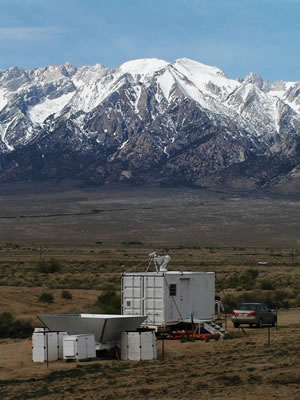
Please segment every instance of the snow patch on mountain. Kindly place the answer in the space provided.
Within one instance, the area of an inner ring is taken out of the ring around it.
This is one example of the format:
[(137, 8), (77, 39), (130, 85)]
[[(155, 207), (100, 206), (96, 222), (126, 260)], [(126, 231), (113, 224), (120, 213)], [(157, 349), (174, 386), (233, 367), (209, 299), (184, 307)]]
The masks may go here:
[(237, 111), (240, 116), (246, 121), (246, 125), (252, 129), (253, 133), (255, 133), (257, 137), (261, 137), (268, 133), (272, 133), (279, 132), (280, 126), (280, 99), (275, 96), (271, 96), (258, 87), (260, 86), (249, 83), (249, 80), (245, 80), (242, 85), (233, 92), (227, 99), (226, 104), (233, 110)]
[(32, 75), (33, 79), (36, 83), (40, 83), (42, 82), (45, 84), (49, 83), (54, 82), (62, 78), (65, 78), (67, 74), (68, 76), (67, 70), (65, 66), (53, 65), (48, 65), (50, 66), (38, 68), (27, 72), (30, 77)]
[(100, 64), (96, 64), (92, 66), (86, 66), (80, 67), (72, 77), (72, 80), (74, 84), (77, 88), (83, 85), (89, 84), (90, 82), (99, 80), (108, 73), (113, 70), (104, 67), (104, 66)]
[(0, 89), (0, 111), (6, 106), (7, 102), (6, 95), (5, 97), (6, 93), (3, 89)]
[(11, 124), (13, 124), (16, 117), (11, 121), (11, 122), (3, 124), (0, 125), (0, 136), (1, 140), (4, 144), (9, 152), (14, 150), (14, 147), (9, 144), (6, 137), (8, 130)]
[(46, 98), (40, 103), (32, 107), (28, 107), (27, 114), (32, 123), (41, 124), (45, 121), (46, 118), (52, 114), (56, 114), (60, 112), (68, 103), (73, 96), (75, 92), (71, 92), (54, 99), (50, 99)]
[(152, 75), (156, 72), (167, 66), (169, 62), (159, 59), (153, 58), (151, 59), (141, 59), (133, 60), (126, 62), (120, 66), (119, 70), (120, 74), (128, 73), (136, 77), (139, 77), (142, 82), (148, 75)]
[(135, 114), (138, 114), (139, 113), (139, 109), (138, 106), (139, 102), (142, 92), (142, 88), (138, 85), (136, 85), (134, 89), (135, 89), (135, 93), (134, 110)]
[(124, 84), (124, 79), (120, 79), (119, 75), (110, 75), (112, 76), (105, 77), (99, 80), (94, 80), (88, 83), (81, 86), (77, 91), (72, 102), (71, 108), (71, 112), (74, 113), (78, 111), (83, 111), (87, 113), (93, 110), (99, 105), (110, 95), (114, 92), (117, 92), (120, 87)]
[(200, 63), (186, 58), (182, 58), (175, 61), (172, 65), (175, 69), (183, 74), (187, 78), (199, 89), (204, 93), (215, 98), (223, 98), (235, 90), (240, 84), (237, 80), (233, 80), (226, 77), (222, 70), (216, 67), (211, 66)]
[(275, 96), (281, 99), (282, 100), (284, 100), (285, 95), (288, 90), (293, 86), (294, 86), (296, 82), (291, 82), (277, 81), (273, 83), (269, 91), (268, 92), (271, 96)]
[(166, 100), (169, 100), (170, 92), (172, 88), (176, 81), (175, 80), (173, 75), (170, 70), (167, 70), (163, 72), (165, 73), (159, 75), (157, 79), (157, 83), (158, 83), (161, 89)]

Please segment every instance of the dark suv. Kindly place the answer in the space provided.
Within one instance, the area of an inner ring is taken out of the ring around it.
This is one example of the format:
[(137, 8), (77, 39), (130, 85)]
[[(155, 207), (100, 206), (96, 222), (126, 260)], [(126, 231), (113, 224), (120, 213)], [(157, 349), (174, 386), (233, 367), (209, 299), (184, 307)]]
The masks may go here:
[(269, 307), (264, 304), (260, 303), (243, 303), (232, 312), (232, 321), (235, 327), (239, 327), (240, 324), (249, 324), (249, 326), (255, 325), (260, 328), (261, 328), (266, 324), (270, 325), (275, 326), (277, 321), (277, 317), (276, 313), (272, 311)]

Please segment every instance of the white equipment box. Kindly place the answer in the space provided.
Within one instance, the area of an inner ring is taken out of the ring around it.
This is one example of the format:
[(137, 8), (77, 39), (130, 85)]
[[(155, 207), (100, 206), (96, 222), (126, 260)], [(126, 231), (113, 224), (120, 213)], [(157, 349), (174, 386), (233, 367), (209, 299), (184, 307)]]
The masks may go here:
[(67, 332), (63, 332), (35, 331), (32, 337), (32, 360), (35, 362), (40, 362), (55, 361), (59, 359), (63, 359), (63, 337), (67, 335)]
[(123, 332), (121, 336), (121, 360), (153, 360), (157, 359), (157, 350), (155, 332), (151, 331), (144, 332)]
[(63, 342), (63, 357), (64, 361), (70, 360), (74, 360), (78, 361), (86, 359), (96, 359), (96, 353), (95, 336), (90, 334), (80, 334), (78, 335), (69, 335), (64, 337)]
[(122, 314), (133, 315), (146, 315), (147, 319), (143, 324), (149, 326), (158, 326), (172, 325), (182, 321), (201, 320), (210, 320), (214, 319), (215, 313), (215, 276), (214, 272), (189, 272), (168, 271), (160, 272), (122, 273)]

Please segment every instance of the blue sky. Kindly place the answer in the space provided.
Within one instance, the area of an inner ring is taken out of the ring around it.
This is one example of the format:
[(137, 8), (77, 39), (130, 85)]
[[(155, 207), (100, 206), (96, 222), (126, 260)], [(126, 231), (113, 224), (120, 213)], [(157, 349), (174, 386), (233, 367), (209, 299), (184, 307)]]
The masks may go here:
[(219, 66), (229, 77), (242, 77), (251, 72), (259, 73), (264, 79), (275, 80), (300, 80), (300, 0), (21, 0), (0, 0), (0, 70), (15, 65), (25, 69), (51, 64), (62, 64), (68, 61), (77, 66), (100, 63), (108, 67), (116, 67), (128, 60), (140, 58), (154, 57), (172, 61), (178, 58), (187, 57), (207, 64)]

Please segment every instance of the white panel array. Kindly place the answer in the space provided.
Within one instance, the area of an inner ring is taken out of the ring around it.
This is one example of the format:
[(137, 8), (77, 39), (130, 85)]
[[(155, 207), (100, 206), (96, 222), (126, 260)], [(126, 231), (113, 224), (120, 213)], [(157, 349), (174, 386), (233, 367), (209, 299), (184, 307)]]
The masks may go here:
[(123, 332), (121, 336), (121, 360), (153, 360), (157, 359), (157, 350), (155, 333), (152, 331), (148, 331), (144, 332)]
[(39, 332), (33, 332), (32, 341), (32, 360), (35, 362), (40, 362), (55, 361), (63, 358), (63, 337), (67, 335), (67, 332), (51, 332), (45, 331)]

